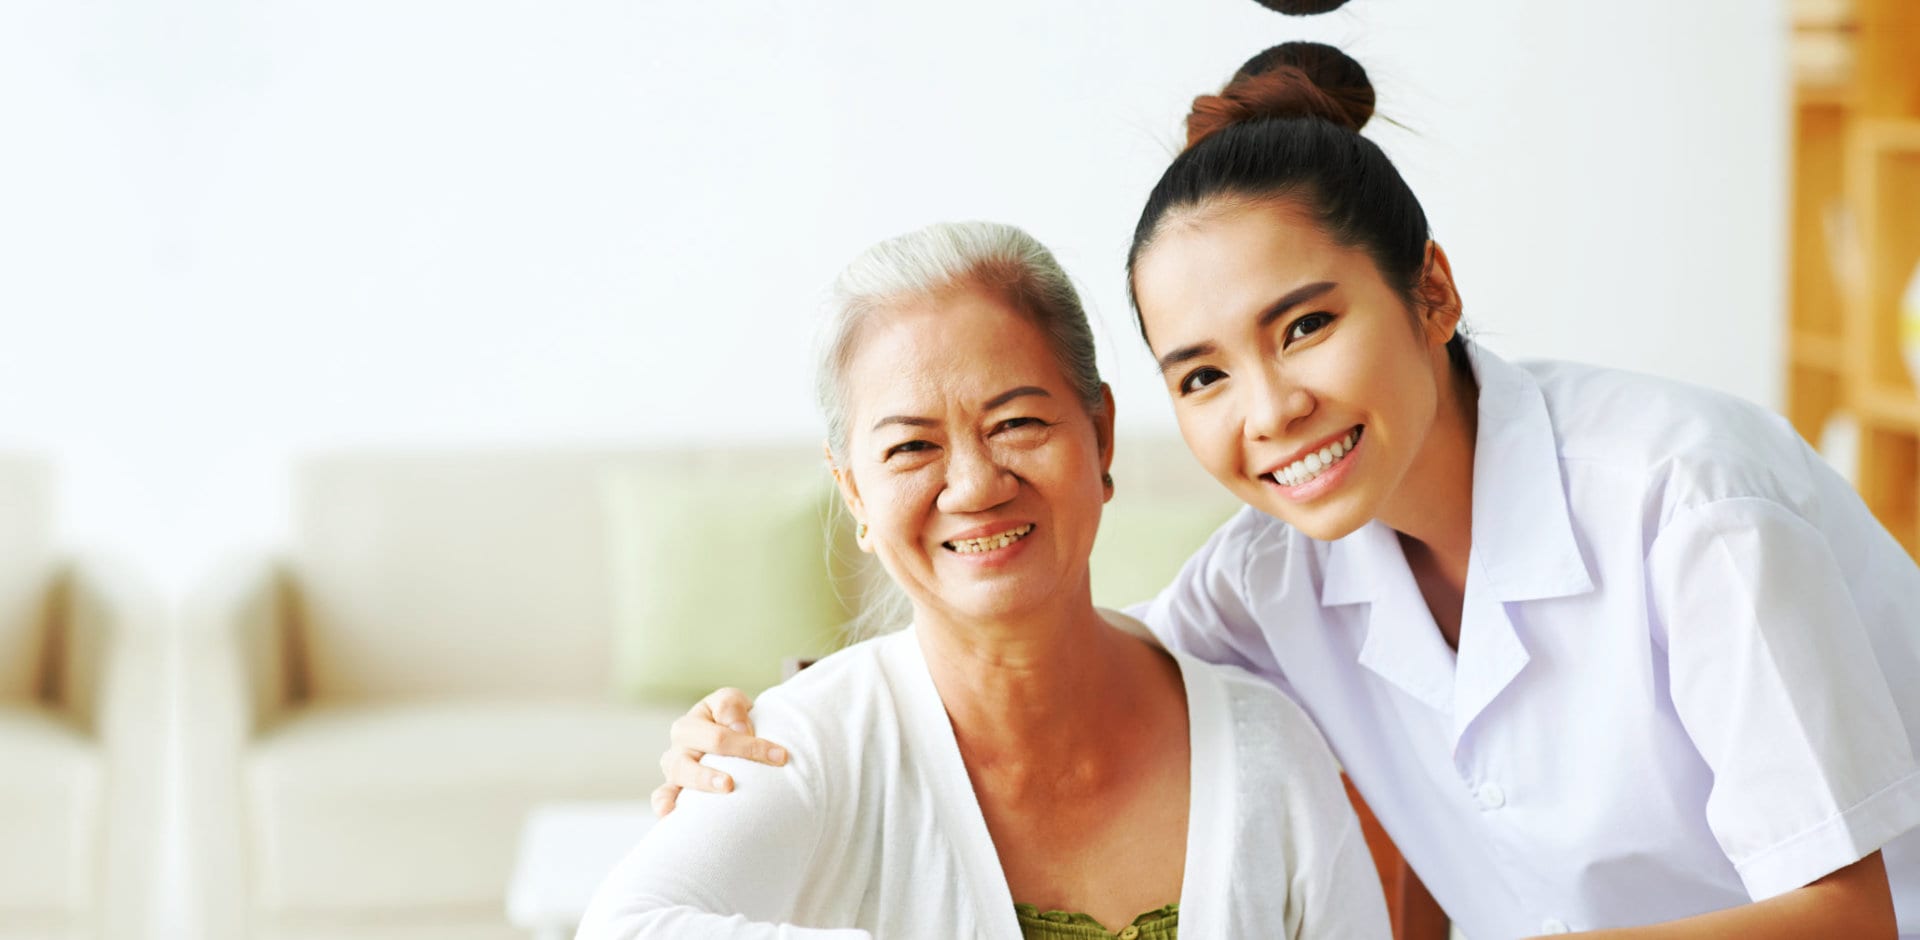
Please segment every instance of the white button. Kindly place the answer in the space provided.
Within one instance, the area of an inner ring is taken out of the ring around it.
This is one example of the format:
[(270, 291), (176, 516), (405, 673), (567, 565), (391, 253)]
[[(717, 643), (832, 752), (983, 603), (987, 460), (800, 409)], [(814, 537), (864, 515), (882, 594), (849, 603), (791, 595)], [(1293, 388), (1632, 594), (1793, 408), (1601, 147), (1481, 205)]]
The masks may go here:
[(1496, 783), (1488, 782), (1479, 786), (1475, 793), (1475, 798), (1479, 806), (1484, 810), (1495, 810), (1503, 806), (1505, 802), (1504, 792)]
[(1555, 918), (1548, 918), (1541, 923), (1541, 934), (1565, 934), (1570, 932), (1570, 927), (1564, 922)]

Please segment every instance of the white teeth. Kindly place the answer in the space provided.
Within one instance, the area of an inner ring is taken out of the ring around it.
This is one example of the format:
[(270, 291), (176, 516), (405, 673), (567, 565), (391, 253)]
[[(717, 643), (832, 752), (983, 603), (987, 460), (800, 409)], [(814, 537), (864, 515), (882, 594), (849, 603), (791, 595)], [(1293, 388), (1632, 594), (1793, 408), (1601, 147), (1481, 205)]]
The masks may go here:
[(990, 551), (1008, 546), (1031, 532), (1034, 527), (1031, 523), (1023, 526), (988, 537), (956, 541), (945, 543), (958, 553), (974, 553)]
[(1351, 451), (1358, 438), (1358, 428), (1345, 437), (1277, 471), (1272, 474), (1276, 481), (1288, 486), (1299, 486), (1311, 480), (1340, 460)]

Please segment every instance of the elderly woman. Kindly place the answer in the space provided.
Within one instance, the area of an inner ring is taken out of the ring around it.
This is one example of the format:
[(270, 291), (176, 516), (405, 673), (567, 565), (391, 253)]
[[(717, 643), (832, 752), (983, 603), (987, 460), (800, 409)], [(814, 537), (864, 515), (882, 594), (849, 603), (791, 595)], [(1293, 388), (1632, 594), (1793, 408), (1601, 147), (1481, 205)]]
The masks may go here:
[(1389, 930), (1374, 871), (1327, 748), (1300, 710), (1271, 687), (1240, 672), (1158, 648), (1138, 624), (1107, 621), (1091, 604), (1088, 562), (1103, 504), (1112, 496), (1113, 399), (1095, 369), (1091, 332), (1071, 284), (1043, 246), (1009, 225), (940, 225), (875, 245), (840, 276), (819, 378), (832, 474), (857, 524), (858, 546), (875, 555), (912, 604), (911, 626), (832, 655), (761, 698), (751, 714), (757, 732), (789, 745), (788, 768), (710, 756), (738, 785), (727, 801), (689, 791), (600, 889), (578, 936), (592, 940), (633, 937), (1175, 937), (1385, 937)]

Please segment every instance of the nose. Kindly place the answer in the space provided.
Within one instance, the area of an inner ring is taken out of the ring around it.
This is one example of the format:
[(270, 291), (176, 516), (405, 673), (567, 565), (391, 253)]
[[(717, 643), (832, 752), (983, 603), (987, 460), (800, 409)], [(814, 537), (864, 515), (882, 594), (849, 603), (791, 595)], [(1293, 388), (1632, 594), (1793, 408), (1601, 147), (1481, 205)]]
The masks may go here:
[(1242, 383), (1241, 388), (1246, 398), (1244, 406), (1243, 436), (1248, 440), (1267, 440), (1284, 436), (1290, 424), (1312, 413), (1315, 407), (1314, 395), (1296, 381), (1291, 380), (1272, 363), (1267, 363), (1250, 382)]
[(946, 484), (936, 500), (940, 511), (953, 514), (975, 513), (989, 510), (1013, 499), (1018, 492), (1019, 482), (1016, 476), (998, 460), (990, 448), (979, 442), (954, 442), (946, 462)]

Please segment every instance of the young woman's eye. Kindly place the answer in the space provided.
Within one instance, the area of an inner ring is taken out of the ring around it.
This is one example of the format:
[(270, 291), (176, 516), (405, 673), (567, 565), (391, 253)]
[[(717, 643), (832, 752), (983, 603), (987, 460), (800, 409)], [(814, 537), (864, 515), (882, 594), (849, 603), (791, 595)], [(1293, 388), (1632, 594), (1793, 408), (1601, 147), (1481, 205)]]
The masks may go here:
[(1210, 367), (1201, 367), (1189, 373), (1181, 379), (1179, 390), (1182, 395), (1190, 394), (1200, 390), (1226, 377), (1224, 373), (1217, 369)]
[(927, 451), (932, 448), (932, 443), (922, 440), (911, 440), (889, 447), (885, 452), (883, 460), (889, 460), (897, 455), (915, 453)]
[(1334, 319), (1332, 315), (1324, 312), (1317, 312), (1303, 316), (1291, 324), (1288, 329), (1285, 337), (1287, 344), (1303, 339), (1321, 330), (1331, 323)]

